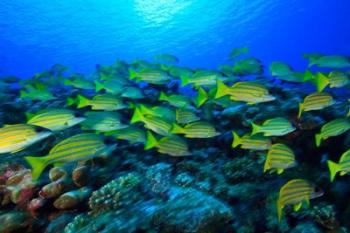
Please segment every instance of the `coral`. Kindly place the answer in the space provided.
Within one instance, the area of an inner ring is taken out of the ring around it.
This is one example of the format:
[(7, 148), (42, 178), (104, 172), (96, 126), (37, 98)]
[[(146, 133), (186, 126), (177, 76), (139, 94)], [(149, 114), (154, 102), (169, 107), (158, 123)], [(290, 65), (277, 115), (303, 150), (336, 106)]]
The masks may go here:
[(175, 178), (174, 180), (175, 184), (176, 184), (182, 187), (187, 187), (191, 186), (194, 182), (194, 178), (187, 173), (185, 172), (178, 174)]
[(98, 190), (93, 192), (89, 200), (89, 205), (93, 213), (105, 212), (109, 210), (115, 210), (120, 209), (129, 205), (139, 200), (140, 196), (138, 189), (141, 182), (140, 176), (135, 173), (130, 173), (120, 177), (110, 182)]
[(163, 163), (159, 163), (150, 167), (149, 167), (146, 173), (146, 178), (148, 182), (149, 186), (148, 188), (153, 192), (156, 194), (162, 195), (165, 194), (168, 190), (170, 186), (171, 178), (172, 166), (169, 164)]
[(262, 166), (262, 162), (253, 158), (252, 155), (247, 155), (240, 157), (236, 157), (232, 160), (228, 162), (224, 165), (223, 170), (225, 176), (230, 183), (234, 183), (243, 181), (247, 182), (248, 181), (255, 181), (259, 180), (262, 176), (263, 175)]
[(73, 220), (73, 221), (66, 225), (66, 226), (64, 229), (64, 233), (74, 233), (83, 232), (83, 228), (89, 224), (93, 219), (93, 217), (86, 214), (79, 214), (81, 215), (77, 215)]
[(19, 232), (20, 230), (24, 231), (23, 230), (27, 229), (29, 225), (29, 221), (28, 214), (24, 212), (14, 211), (5, 213), (0, 212), (0, 232), (9, 232), (7, 233), (15, 232)]

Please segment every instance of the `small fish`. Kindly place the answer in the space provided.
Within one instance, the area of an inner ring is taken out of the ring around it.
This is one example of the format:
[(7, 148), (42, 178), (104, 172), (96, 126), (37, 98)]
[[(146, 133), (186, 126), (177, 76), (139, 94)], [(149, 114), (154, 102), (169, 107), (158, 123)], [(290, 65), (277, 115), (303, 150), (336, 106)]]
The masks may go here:
[(178, 108), (182, 108), (189, 107), (191, 104), (191, 102), (189, 98), (185, 96), (181, 95), (172, 95), (168, 96), (163, 92), (161, 92), (159, 99), (159, 101), (165, 101), (169, 103), (171, 105)]
[(285, 169), (290, 168), (296, 166), (295, 156), (294, 153), (291, 148), (290, 148), (284, 144), (278, 143), (271, 145), (271, 146), (268, 152), (266, 160), (264, 166), (264, 173), (268, 170), (277, 172), (277, 174), (282, 174)]
[(127, 126), (121, 122), (121, 116), (120, 114), (116, 112), (111, 112), (98, 111), (94, 112), (86, 112), (85, 115), (86, 119), (85, 121), (81, 123), (82, 129), (83, 130), (92, 130), (100, 132), (105, 132), (112, 131), (124, 128), (128, 127)]
[(185, 109), (181, 108), (180, 109), (176, 109), (176, 122), (179, 124), (186, 124), (191, 123), (197, 121), (201, 120), (200, 119), (195, 113), (195, 112), (189, 109)]
[(93, 110), (99, 110), (112, 111), (124, 109), (129, 107), (125, 103), (124, 105), (122, 98), (119, 97), (114, 95), (108, 94), (101, 94), (95, 96), (91, 99), (89, 99), (81, 95), (77, 95), (77, 108), (83, 108), (89, 106), (91, 106), (92, 111)]
[(108, 93), (116, 95), (118, 95), (122, 93), (125, 87), (125, 86), (117, 81), (113, 80), (108, 80), (104, 82), (95, 81), (95, 91), (98, 92), (102, 90), (105, 90), (107, 94)]
[(122, 97), (132, 99), (136, 99), (136, 100), (145, 98), (145, 97), (143, 93), (139, 88), (131, 86), (129, 86), (124, 89), (122, 94), (121, 95)]
[(64, 85), (69, 86), (73, 86), (74, 88), (86, 90), (93, 90), (95, 89), (94, 84), (90, 81), (85, 79), (83, 75), (76, 75), (71, 79), (65, 79), (64, 81)]
[(182, 127), (176, 124), (173, 125), (173, 130), (172, 128), (171, 133), (178, 134), (185, 134), (186, 139), (187, 138), (209, 138), (214, 137), (220, 135), (220, 134), (215, 128), (213, 125), (207, 122), (203, 121), (198, 121), (186, 125)]
[(196, 72), (191, 76), (181, 76), (181, 85), (182, 87), (188, 85), (188, 84), (192, 84), (196, 87), (213, 87), (216, 85), (216, 81), (219, 80), (225, 80), (220, 73), (216, 71), (204, 70), (200, 70)]
[(243, 47), (241, 48), (233, 48), (230, 53), (229, 56), (229, 60), (233, 60), (239, 56), (239, 55), (248, 53), (249, 51), (248, 47)]
[(303, 103), (300, 103), (299, 105), (299, 109), (298, 118), (300, 118), (302, 114), (302, 112), (318, 110), (321, 110), (327, 107), (331, 106), (336, 103), (335, 102), (333, 99), (333, 98), (329, 93), (319, 92), (315, 92), (305, 97)]
[(163, 136), (167, 136), (170, 135), (170, 131), (172, 128), (172, 124), (160, 117), (149, 115), (144, 115), (140, 110), (138, 107), (136, 107), (133, 115), (131, 121), (132, 124), (138, 122), (143, 122), (146, 128), (158, 134)]
[(321, 92), (323, 89), (329, 85), (330, 88), (338, 88), (346, 86), (349, 82), (348, 76), (343, 72), (341, 71), (331, 71), (328, 76), (320, 72), (316, 73), (314, 80), (314, 82), (317, 88), (317, 91)]
[(47, 101), (56, 99), (56, 98), (48, 89), (45, 85), (38, 83), (37, 83), (33, 85), (27, 85), (25, 86), (25, 90), (21, 90), (20, 93), (20, 98), (26, 99), (27, 98), (32, 100)]
[(106, 136), (111, 136), (115, 138), (120, 140), (124, 140), (128, 141), (132, 143), (146, 143), (146, 138), (145, 131), (134, 126), (129, 126), (126, 128), (120, 129), (105, 133)]
[(179, 59), (175, 56), (170, 54), (158, 54), (160, 55), (156, 55), (155, 54), (154, 59), (157, 60), (164, 62), (175, 64), (175, 63), (179, 63)]
[(250, 105), (259, 103), (263, 102), (267, 102), (275, 100), (275, 97), (269, 94), (268, 90), (262, 85), (259, 84), (255, 82), (238, 82), (236, 83), (231, 87), (226, 86), (224, 83), (219, 80), (217, 82), (217, 91), (215, 97), (215, 98), (219, 98), (225, 96), (225, 95), (229, 95), (231, 100), (237, 101), (241, 101), (245, 102)]
[(258, 133), (263, 133), (265, 137), (266, 136), (282, 136), (287, 134), (293, 132), (296, 128), (292, 126), (292, 124), (285, 118), (280, 117), (276, 117), (265, 121), (262, 125), (257, 125), (253, 123), (252, 124), (252, 131), (251, 135), (254, 135)]
[(303, 83), (312, 80), (314, 76), (311, 71), (307, 70), (304, 73), (300, 72), (291, 72), (290, 74), (282, 76), (277, 76), (278, 79), (284, 81), (295, 83)]
[(180, 78), (183, 77), (188, 77), (188, 78), (192, 76), (193, 75), (193, 71), (191, 69), (184, 67), (173, 66), (171, 67), (170, 67), (169, 71), (168, 71), (171, 76), (174, 77)]
[(283, 208), (287, 205), (294, 205), (294, 211), (300, 210), (304, 202), (308, 207), (309, 205), (310, 199), (316, 198), (322, 196), (324, 192), (316, 190), (316, 187), (307, 181), (303, 179), (294, 179), (289, 181), (284, 185), (280, 188), (279, 196), (277, 202), (277, 206), (278, 220), (280, 221), (282, 217), (282, 212)]
[(283, 76), (287, 76), (293, 73), (293, 71), (291, 67), (287, 64), (282, 62), (272, 62), (270, 65), (269, 69), (272, 76), (283, 77)]
[(147, 137), (145, 146), (145, 150), (147, 150), (156, 147), (159, 153), (166, 154), (173, 156), (186, 156), (191, 155), (191, 154), (188, 149), (188, 145), (186, 141), (177, 136), (173, 135), (161, 138), (159, 141), (152, 133), (148, 131), (147, 133)]
[(240, 137), (237, 133), (233, 131), (232, 133), (233, 135), (232, 149), (240, 145), (242, 149), (259, 150), (267, 150), (270, 148), (271, 144), (271, 143), (270, 139), (262, 136), (256, 135), (251, 136), (247, 134), (242, 137)]
[(319, 67), (330, 68), (349, 68), (350, 66), (350, 62), (349, 58), (345, 56), (335, 55), (330, 55), (328, 56), (314, 57), (310, 57), (309, 60), (309, 67), (310, 67), (315, 65)]
[(171, 122), (175, 122), (176, 118), (176, 112), (171, 108), (164, 106), (153, 106), (153, 107), (142, 104), (140, 104), (136, 107), (138, 107), (140, 111), (143, 115), (149, 115), (158, 117), (163, 118), (168, 121)]
[(350, 129), (350, 123), (348, 119), (344, 118), (340, 118), (331, 121), (323, 125), (321, 129), (320, 133), (315, 135), (316, 146), (318, 147), (321, 145), (321, 141), (327, 139), (327, 138), (336, 136), (340, 135), (344, 133), (348, 130)]
[(73, 111), (68, 109), (48, 109), (39, 112), (35, 114), (27, 114), (28, 118), (27, 124), (34, 125), (49, 129), (49, 130), (53, 131), (57, 131), (64, 130), (68, 128), (72, 127), (84, 121), (86, 119), (83, 117), (81, 117)]
[(340, 173), (341, 176), (343, 176), (346, 174), (350, 172), (350, 149), (347, 150), (347, 151), (342, 154), (338, 163), (332, 162), (334, 161), (328, 160), (327, 162), (330, 172), (330, 181), (333, 182), (337, 173)]
[(150, 84), (159, 85), (167, 84), (172, 78), (165, 72), (159, 69), (147, 68), (142, 69), (141, 71), (137, 71), (133, 69), (130, 68), (129, 70), (130, 74), (130, 79), (132, 80), (134, 79), (138, 81), (143, 81)]
[(234, 75), (233, 67), (234, 66), (230, 65), (222, 64), (224, 65), (219, 65), (218, 70), (223, 74), (228, 77), (233, 77)]
[(235, 62), (233, 69), (234, 72), (239, 75), (255, 75), (262, 74), (263, 70), (263, 67), (258, 59), (254, 58), (248, 58), (240, 60), (239, 60)]
[(107, 155), (115, 149), (116, 145), (108, 145), (104, 142), (102, 137), (96, 134), (84, 133), (73, 136), (62, 141), (52, 148), (47, 156), (41, 157), (24, 157), (31, 167), (33, 180), (37, 180), (40, 176), (44, 169), (48, 166), (52, 164), (59, 166), (66, 163), (92, 159), (93, 158), (99, 156)]
[(21, 151), (30, 146), (52, 135), (52, 132), (49, 130), (44, 128), (31, 125), (23, 124), (15, 124), (13, 125), (7, 125), (1, 128), (0, 129), (0, 154), (9, 153), (15, 153)]

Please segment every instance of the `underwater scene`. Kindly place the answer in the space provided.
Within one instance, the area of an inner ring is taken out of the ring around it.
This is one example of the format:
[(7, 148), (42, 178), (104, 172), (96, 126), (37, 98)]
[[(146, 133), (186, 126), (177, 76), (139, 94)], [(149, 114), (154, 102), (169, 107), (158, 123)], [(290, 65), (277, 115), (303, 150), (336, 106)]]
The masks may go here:
[(140, 0), (126, 1), (96, 0), (78, 1), (2, 0), (0, 4), (0, 233), (262, 233), (350, 233), (350, 1), (333, 1), (272, 1)]

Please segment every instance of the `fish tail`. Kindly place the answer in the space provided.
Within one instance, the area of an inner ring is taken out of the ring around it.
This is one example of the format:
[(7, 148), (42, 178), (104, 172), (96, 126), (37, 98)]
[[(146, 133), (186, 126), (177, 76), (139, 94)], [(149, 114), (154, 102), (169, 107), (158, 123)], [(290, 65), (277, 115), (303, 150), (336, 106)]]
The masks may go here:
[(238, 134), (236, 132), (232, 131), (233, 138), (232, 147), (233, 148), (234, 148), (241, 144), (242, 141)]
[(322, 137), (322, 135), (320, 134), (316, 134), (315, 137), (316, 146), (319, 147), (321, 143)]
[(206, 91), (203, 88), (199, 87), (198, 89), (198, 93), (197, 97), (195, 101), (195, 103), (198, 108), (204, 104), (208, 99), (208, 95)]
[(47, 166), (46, 157), (34, 157), (26, 156), (28, 157), (24, 157), (24, 158), (31, 167), (32, 169), (32, 180), (35, 181), (38, 179), (46, 167)]
[(251, 124), (252, 128), (252, 132), (251, 135), (254, 135), (260, 132), (260, 126), (255, 124), (252, 122)]
[(163, 92), (160, 93), (159, 101), (167, 101), (167, 97), (165, 93)]
[(98, 81), (93, 82), (95, 83), (95, 91), (98, 92), (103, 89), (104, 89), (104, 87), (102, 83)]
[(130, 68), (129, 69), (129, 78), (132, 79), (136, 79), (137, 75), (137, 72), (134, 70)]
[(146, 150), (148, 150), (155, 147), (158, 143), (158, 142), (155, 136), (149, 131), (147, 131), (147, 135), (146, 142), (144, 148)]
[(173, 126), (172, 131), (171, 129), (171, 133), (177, 134), (181, 134), (185, 133), (184, 130), (185, 132), (184, 128), (183, 128), (180, 126), (174, 123)]
[(301, 116), (304, 109), (304, 104), (303, 103), (299, 103), (299, 110), (298, 114), (298, 118), (299, 120)]
[(89, 105), (89, 101), (91, 101), (85, 97), (81, 95), (78, 95), (77, 98), (78, 105), (77, 108), (81, 108), (85, 107)]
[(313, 76), (312, 72), (311, 71), (307, 69), (304, 74), (303, 78), (303, 82), (306, 82), (312, 80)]
[(227, 95), (229, 88), (229, 87), (225, 85), (222, 81), (218, 80), (217, 83), (217, 89), (215, 97), (215, 99), (219, 98), (223, 96)]
[(186, 75), (182, 75), (180, 76), (181, 82), (181, 87), (183, 87), (187, 85), (188, 83), (189, 85), (189, 79), (190, 77)]
[(73, 97), (68, 97), (67, 100), (67, 106), (71, 106), (75, 104), (76, 104), (76, 99), (72, 98)]
[(318, 92), (322, 92), (325, 87), (329, 84), (329, 80), (328, 79), (323, 73), (319, 72), (318, 72), (315, 79), (317, 90)]
[(130, 122), (131, 124), (145, 120), (144, 119), (144, 117), (142, 113), (138, 107), (136, 107), (133, 115)]
[(330, 181), (333, 182), (336, 175), (339, 171), (340, 169), (340, 165), (330, 160), (329, 161), (328, 159), (327, 164), (329, 168), (330, 174)]

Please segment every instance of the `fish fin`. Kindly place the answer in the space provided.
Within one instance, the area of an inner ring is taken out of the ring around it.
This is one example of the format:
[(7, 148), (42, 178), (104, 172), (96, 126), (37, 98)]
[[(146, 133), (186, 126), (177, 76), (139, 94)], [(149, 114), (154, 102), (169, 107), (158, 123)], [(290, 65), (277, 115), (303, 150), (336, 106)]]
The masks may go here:
[(188, 83), (189, 85), (189, 81), (190, 77), (188, 76), (182, 75), (180, 76), (181, 82), (181, 87), (183, 87), (187, 85)]
[(304, 104), (303, 103), (299, 103), (299, 107), (298, 118), (300, 119), (301, 116), (304, 109)]
[(317, 90), (318, 92), (322, 92), (325, 87), (329, 84), (329, 80), (323, 73), (319, 72), (316, 75), (315, 79)]
[(72, 81), (68, 79), (65, 79), (63, 83), (65, 86), (68, 86), (72, 85)]
[(159, 101), (167, 101), (168, 98), (164, 92), (161, 92), (160, 94)]
[(68, 97), (67, 100), (67, 106), (71, 106), (75, 104), (76, 104), (76, 99), (72, 98), (73, 97)]
[(90, 100), (85, 97), (81, 95), (78, 95), (77, 98), (78, 105), (77, 108), (81, 108), (85, 107), (89, 105)]
[(214, 98), (216, 99), (224, 96), (227, 95), (229, 88), (229, 87), (224, 84), (221, 80), (217, 80), (217, 90)]
[(131, 124), (145, 120), (144, 119), (144, 117), (142, 113), (138, 107), (136, 107), (133, 115), (130, 122)]
[(27, 120), (28, 121), (33, 118), (36, 114), (28, 112), (25, 113)]
[(301, 208), (303, 204), (303, 202), (301, 202), (299, 203), (294, 205), (293, 207), (294, 211), (299, 211)]
[(330, 181), (333, 182), (337, 173), (338, 173), (340, 169), (340, 165), (330, 160), (328, 160), (327, 163), (330, 173)]
[(137, 75), (137, 72), (134, 70), (130, 68), (129, 69), (129, 78), (132, 79), (136, 79)]
[(29, 94), (26, 92), (22, 90), (20, 92), (20, 98), (24, 98), (29, 97)]
[(47, 161), (46, 157), (32, 157), (26, 156), (28, 157), (24, 157), (24, 158), (31, 167), (32, 169), (32, 180), (35, 181), (39, 178), (42, 172), (43, 172), (47, 165)]
[(184, 127), (183, 129), (181, 126), (180, 126), (174, 123), (173, 126), (172, 131), (171, 129), (171, 133), (177, 134), (181, 134), (185, 133)]
[(312, 80), (313, 76), (312, 72), (311, 71), (307, 69), (304, 74), (303, 78), (303, 82), (306, 82)]
[(282, 174), (284, 170), (285, 169), (279, 168), (277, 170), (277, 174)]
[(201, 87), (199, 87), (198, 90), (198, 94), (196, 98), (195, 103), (198, 108), (204, 104), (208, 99), (208, 95), (206, 91)]
[(322, 137), (322, 135), (320, 134), (316, 134), (315, 137), (316, 146), (319, 147), (321, 143)]
[(343, 171), (342, 171), (338, 174), (341, 176), (343, 176), (347, 174), (347, 172)]
[(93, 82), (95, 83), (95, 92), (98, 92), (104, 89), (104, 87), (102, 83), (98, 81)]
[(233, 148), (234, 148), (241, 144), (242, 142), (241, 138), (239, 136), (236, 132), (232, 131), (233, 138), (232, 147)]
[(251, 124), (252, 128), (252, 132), (251, 135), (254, 135), (260, 132), (260, 126), (255, 124), (252, 122)]
[(146, 150), (148, 150), (155, 147), (156, 145), (157, 147), (158, 142), (155, 136), (149, 131), (147, 131), (147, 135), (146, 142), (144, 148)]
[(282, 216), (282, 211), (283, 207), (280, 203), (279, 198), (277, 201), (277, 210), (278, 220), (280, 223)]

